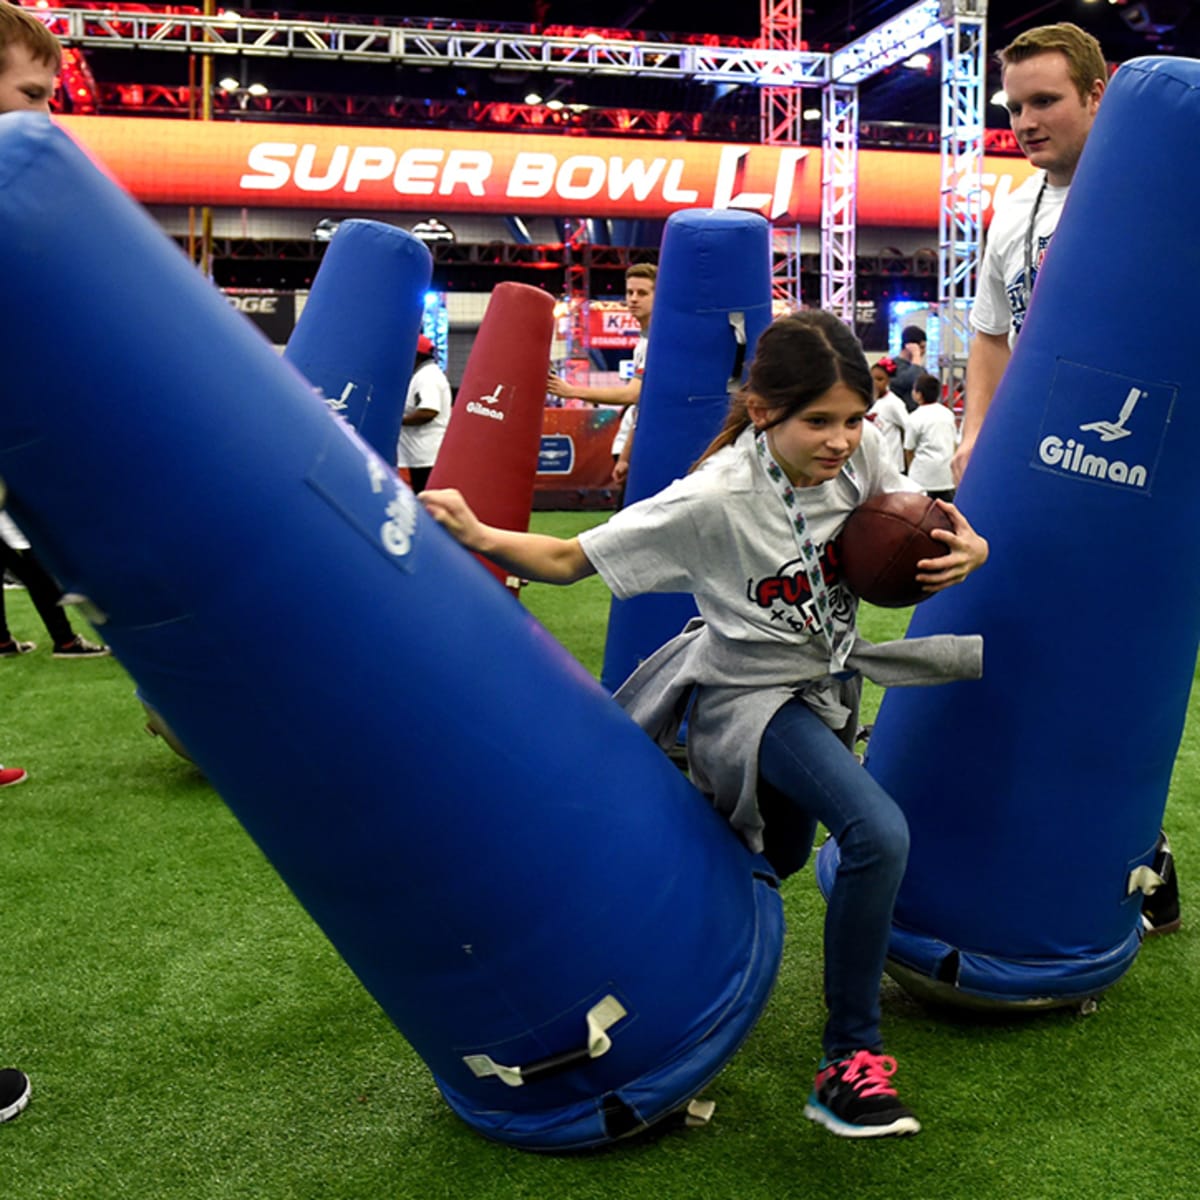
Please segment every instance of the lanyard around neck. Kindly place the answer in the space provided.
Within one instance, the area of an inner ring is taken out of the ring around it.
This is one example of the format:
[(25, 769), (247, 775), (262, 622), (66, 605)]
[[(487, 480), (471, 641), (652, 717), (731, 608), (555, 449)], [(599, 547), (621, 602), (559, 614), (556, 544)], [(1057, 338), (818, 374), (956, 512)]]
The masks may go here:
[[(818, 631), (830, 654), (830, 673), (843, 670), (853, 642), (850, 629), (833, 630), (832, 605), (817, 549), (808, 530), (807, 521), (799, 505), (795, 487), (774, 458), (769, 446), (766, 430), (759, 430), (755, 436), (755, 447), (768, 479), (782, 504), (795, 540), (803, 570), (811, 592)], [(844, 469), (853, 473), (848, 463)]]
[(1024, 261), (1025, 271), (1023, 280), (1025, 309), (1028, 310), (1033, 288), (1033, 249), (1036, 223), (1039, 211), (1048, 183), (1048, 176), (1043, 176), (1033, 207), (1026, 230), (1024, 249)]

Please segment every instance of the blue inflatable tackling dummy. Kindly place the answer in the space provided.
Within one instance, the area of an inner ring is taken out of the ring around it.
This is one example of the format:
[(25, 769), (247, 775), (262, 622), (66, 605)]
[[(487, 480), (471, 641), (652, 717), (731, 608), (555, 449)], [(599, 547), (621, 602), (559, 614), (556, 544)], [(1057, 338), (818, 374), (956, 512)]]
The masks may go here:
[[(771, 228), (758, 213), (699, 209), (676, 212), (667, 220), (662, 242), (645, 370), (625, 501), (627, 505), (656, 493), (687, 472), (719, 430), (729, 409), (731, 383), (739, 384), (760, 332), (771, 321)], [(650, 594), (611, 602), (602, 678), (604, 686), (614, 692), (639, 663), (680, 632), (697, 611), (690, 594)]]
[(329, 406), (342, 415), (373, 449), (394, 466), (405, 400), (414, 365), (417, 339), (432, 271), (432, 258), (426, 246), (409, 232), (378, 221), (355, 219), (343, 221), (328, 246), (299, 319), (285, 349), (284, 357), (318, 388)]
[[(901, 979), (948, 999), (1018, 1004), (1066, 1002), (1102, 991), (1129, 969), (1139, 947), (1141, 903), (1185, 717), (1200, 635), (1200, 560), (1190, 536), (1200, 523), (1200, 396), (1192, 341), (1200, 250), (1194, 211), (1200, 189), (1200, 61), (1153, 57), (1123, 64), (1106, 92), (1037, 282), (1030, 310), (956, 500), (991, 545), (990, 563), (969, 581), (919, 606), (909, 633), (981, 632), (985, 643), (984, 679), (932, 689), (898, 689), (886, 695), (869, 746), (868, 769), (906, 810), (913, 849), (896, 908), (890, 955)], [(828, 879), (833, 850), (823, 852), (819, 872)]]
[(756, 1021), (775, 977), (782, 939), (781, 903), (761, 859), (749, 855), (715, 812), (594, 681), (428, 517), (396, 474), (221, 297), (137, 207), (43, 116), (0, 116), (0, 342), (6, 374), (0, 409), (0, 467), (12, 513), (65, 589), (84, 594), (116, 655), (314, 919), (432, 1071), (449, 1104), (480, 1133), (522, 1147), (549, 1149), (600, 1145), (678, 1110), (721, 1069)]

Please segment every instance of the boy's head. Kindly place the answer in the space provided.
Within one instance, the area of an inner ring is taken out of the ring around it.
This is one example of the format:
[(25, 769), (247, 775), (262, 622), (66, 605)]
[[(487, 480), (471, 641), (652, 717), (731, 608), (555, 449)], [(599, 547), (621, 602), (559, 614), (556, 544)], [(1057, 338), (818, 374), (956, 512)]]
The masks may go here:
[(635, 263), (626, 270), (626, 306), (632, 316), (644, 327), (649, 321), (653, 306), (657, 272), (657, 268), (654, 264), (644, 263)]
[(913, 384), (913, 394), (920, 404), (930, 404), (939, 402), (941, 398), (941, 383), (937, 377), (928, 373), (923, 373), (917, 377)]
[(1083, 103), (1092, 95), (1097, 81), (1104, 83), (1108, 77), (1108, 70), (1101, 46), (1096, 38), (1073, 23), (1063, 22), (1034, 28), (1023, 33), (996, 54), (1003, 70), (1040, 55), (1058, 53), (1065, 59), (1070, 79)]
[(0, 0), (0, 113), (19, 111), (49, 111), (49, 103), (54, 93), (55, 77), (61, 65), (61, 47), (54, 35), (27, 11), (4, 0)]
[(1057, 187), (1068, 186), (1072, 181), (1106, 86), (1108, 71), (1099, 42), (1074, 24), (1066, 22), (1027, 30), (999, 53), (1010, 124), (1021, 149), (1032, 165), (1046, 171), (1047, 182)]

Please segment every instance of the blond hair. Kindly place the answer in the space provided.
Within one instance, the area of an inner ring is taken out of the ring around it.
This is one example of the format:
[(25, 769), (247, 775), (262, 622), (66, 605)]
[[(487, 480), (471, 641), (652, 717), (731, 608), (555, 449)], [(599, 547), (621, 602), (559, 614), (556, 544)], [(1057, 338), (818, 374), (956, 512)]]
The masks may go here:
[(1069, 21), (1028, 29), (995, 55), (1003, 69), (1042, 54), (1057, 52), (1063, 54), (1068, 64), (1069, 75), (1082, 101), (1087, 101), (1097, 80), (1106, 85), (1109, 71), (1098, 39)]
[(35, 60), (53, 67), (56, 72), (61, 67), (62, 49), (58, 40), (48, 28), (27, 11), (5, 0), (0, 0), (0, 71), (5, 68), (6, 51), (10, 45), (24, 45)]

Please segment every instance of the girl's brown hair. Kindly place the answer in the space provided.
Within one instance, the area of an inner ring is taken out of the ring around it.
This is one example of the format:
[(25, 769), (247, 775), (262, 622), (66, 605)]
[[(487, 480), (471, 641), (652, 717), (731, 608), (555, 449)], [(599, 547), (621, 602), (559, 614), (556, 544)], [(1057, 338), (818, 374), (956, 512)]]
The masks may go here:
[(746, 383), (734, 394), (726, 420), (719, 432), (694, 465), (693, 470), (718, 450), (733, 443), (751, 421), (747, 403), (751, 397), (771, 410), (778, 410), (769, 424), (777, 425), (813, 403), (839, 382), (858, 393), (868, 407), (874, 395), (873, 382), (860, 344), (850, 329), (834, 314), (821, 310), (805, 310), (776, 319), (758, 338)]

